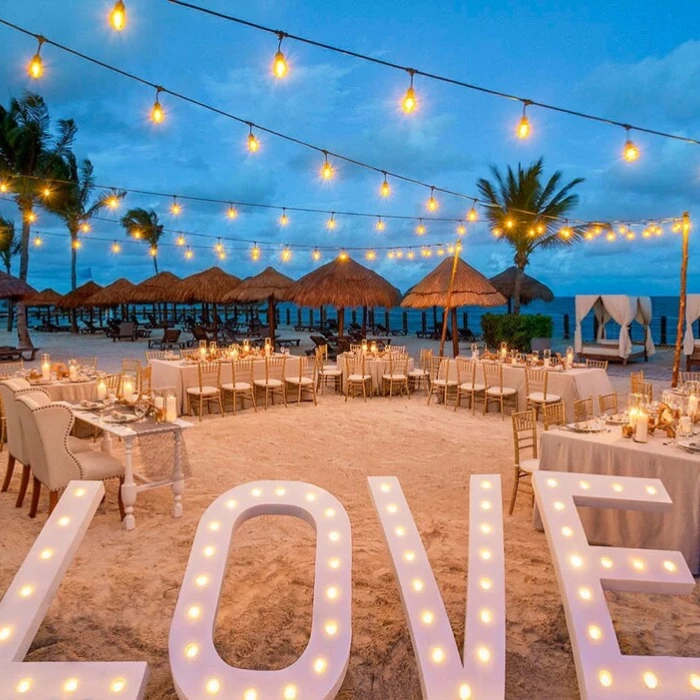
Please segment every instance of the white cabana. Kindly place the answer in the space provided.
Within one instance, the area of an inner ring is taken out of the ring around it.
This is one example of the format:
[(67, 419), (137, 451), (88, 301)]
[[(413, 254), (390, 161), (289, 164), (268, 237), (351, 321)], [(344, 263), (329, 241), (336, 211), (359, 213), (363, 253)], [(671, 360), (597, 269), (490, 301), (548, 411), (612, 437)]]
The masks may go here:
[(686, 297), (686, 312), (685, 317), (686, 327), (684, 336), (683, 351), (685, 355), (692, 355), (696, 349), (700, 349), (696, 344), (698, 340), (694, 337), (693, 330), (693, 323), (700, 318), (700, 294), (688, 294)]
[[(576, 324), (575, 329), (575, 349), (578, 354), (591, 357), (602, 356), (610, 359), (619, 357), (624, 361), (632, 357), (653, 355), (655, 351), (650, 329), (652, 314), (651, 298), (622, 295), (577, 295), (575, 299)], [(584, 343), (582, 336), (582, 321), (592, 310), (598, 322), (597, 336), (594, 343)], [(632, 342), (629, 331), (629, 326), (635, 320), (644, 327), (645, 337), (642, 350), (635, 351), (634, 346), (639, 344)], [(611, 319), (621, 327), (618, 341), (607, 340), (605, 325)]]

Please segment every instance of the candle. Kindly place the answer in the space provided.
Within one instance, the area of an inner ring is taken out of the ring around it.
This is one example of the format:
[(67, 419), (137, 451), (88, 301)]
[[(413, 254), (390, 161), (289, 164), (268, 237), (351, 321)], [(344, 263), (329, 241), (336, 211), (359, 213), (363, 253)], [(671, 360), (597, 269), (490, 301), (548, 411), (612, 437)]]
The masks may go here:
[(204, 360), (206, 357), (207, 351), (206, 347), (200, 347), (199, 350), (200, 359)]
[(44, 361), (42, 364), (42, 378), (45, 382), (50, 380), (50, 365), (48, 361)]
[(100, 380), (97, 385), (97, 394), (98, 400), (105, 400), (107, 392), (107, 388), (106, 384), (104, 380)]
[(132, 402), (134, 398), (133, 394), (134, 390), (134, 386), (132, 380), (125, 380), (123, 385), (123, 389), (122, 391), (123, 397), (126, 402)]
[(69, 377), (71, 381), (75, 381), (77, 378), (77, 368), (74, 364), (70, 364), (69, 371)]
[(501, 343), (500, 352), (501, 360), (504, 361), (506, 360), (508, 351), (507, 344), (508, 343), (503, 342)]
[(647, 414), (641, 411), (637, 417), (635, 432), (635, 439), (637, 442), (646, 443), (648, 440), (648, 434), (649, 418)]
[(544, 366), (545, 368), (549, 368), (551, 365), (551, 357), (549, 356), (545, 356), (544, 359)]
[(234, 361), (238, 359), (238, 349), (236, 348), (234, 348), (232, 353), (232, 357)]
[(154, 405), (156, 409), (161, 410), (164, 408), (164, 399), (162, 396), (158, 395), (154, 397)]
[(168, 395), (166, 399), (166, 421), (169, 422), (175, 421), (177, 417), (176, 399), (175, 395)]
[(691, 394), (688, 400), (688, 413), (691, 420), (695, 420), (698, 410), (699, 401), (697, 395)]
[(690, 416), (681, 416), (679, 422), (679, 432), (682, 436), (686, 437), (692, 435), (692, 422)]

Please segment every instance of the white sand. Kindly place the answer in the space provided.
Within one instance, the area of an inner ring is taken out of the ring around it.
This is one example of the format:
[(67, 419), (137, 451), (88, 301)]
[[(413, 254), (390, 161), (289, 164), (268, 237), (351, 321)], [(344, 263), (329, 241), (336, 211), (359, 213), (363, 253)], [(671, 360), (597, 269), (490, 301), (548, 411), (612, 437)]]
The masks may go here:
[[(227, 488), (255, 479), (297, 479), (311, 482), (332, 492), (348, 510), (353, 530), (353, 641), (350, 666), (339, 698), (405, 700), (421, 698), (416, 666), (395, 580), (366, 484), (367, 475), (396, 475), (400, 480), (435, 572), (460, 649), (463, 641), (466, 576), (468, 482), (470, 473), (501, 473), (506, 505), (512, 483), (512, 443), (510, 422), (494, 414), (485, 417), (425, 404), (425, 398), (356, 400), (347, 402), (326, 392), (317, 406), (277, 407), (255, 415), (250, 410), (225, 419), (211, 417), (185, 434), (193, 473), (184, 495), (185, 516), (177, 521), (170, 518), (171, 493), (167, 488), (141, 494), (136, 504), (137, 530), (127, 533), (119, 526), (115, 484), (109, 484), (107, 502), (99, 509), (27, 656), (27, 660), (145, 660), (151, 669), (147, 698), (175, 698), (166, 655), (169, 626), (198, 520), (209, 503)], [(218, 651), (228, 663), (255, 668), (278, 668), (288, 665), (303, 651), (309, 634), (315, 537), (308, 526), (291, 518), (267, 517), (248, 522), (235, 537), (215, 635)], [(513, 516), (505, 516), (507, 607), (507, 696), (513, 698), (577, 698), (578, 692), (569, 638), (544, 533), (532, 530), (529, 494), (522, 493)], [(689, 598), (634, 594), (607, 594), (623, 653), (700, 656), (700, 629), (697, 593)], [(47, 504), (44, 496), (37, 520), (27, 518), (28, 507), (13, 508), (19, 480), (15, 477), (9, 493), (0, 495), (0, 591), (4, 592), (45, 521)], [(115, 344), (115, 352), (136, 355), (127, 344)], [(113, 344), (90, 339), (90, 346), (106, 349)], [(616, 389), (625, 392), (627, 380), (615, 380)], [(6, 452), (2, 452), (0, 470), (4, 474)]]

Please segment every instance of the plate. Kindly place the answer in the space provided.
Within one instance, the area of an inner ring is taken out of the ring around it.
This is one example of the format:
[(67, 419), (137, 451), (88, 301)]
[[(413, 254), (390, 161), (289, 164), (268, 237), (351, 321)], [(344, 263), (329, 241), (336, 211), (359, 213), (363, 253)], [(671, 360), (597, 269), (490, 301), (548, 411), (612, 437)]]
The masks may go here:
[(700, 453), (700, 440), (696, 439), (688, 438), (678, 439), (676, 442), (677, 445), (686, 451), (690, 453), (696, 454)]
[(606, 417), (606, 423), (613, 425), (623, 425), (627, 423), (628, 419), (627, 415), (619, 413)]
[(118, 416), (110, 415), (104, 417), (104, 422), (108, 423), (117, 424), (125, 424), (135, 422), (139, 420), (138, 416), (134, 415), (122, 414), (118, 414)]
[(568, 430), (579, 433), (597, 433), (601, 432), (605, 429), (603, 426), (593, 423), (593, 424), (586, 422), (575, 423), (567, 424), (566, 427)]
[(96, 402), (87, 401), (79, 403), (72, 406), (73, 410), (78, 411), (98, 411), (102, 410), (106, 408), (105, 404), (101, 402)]

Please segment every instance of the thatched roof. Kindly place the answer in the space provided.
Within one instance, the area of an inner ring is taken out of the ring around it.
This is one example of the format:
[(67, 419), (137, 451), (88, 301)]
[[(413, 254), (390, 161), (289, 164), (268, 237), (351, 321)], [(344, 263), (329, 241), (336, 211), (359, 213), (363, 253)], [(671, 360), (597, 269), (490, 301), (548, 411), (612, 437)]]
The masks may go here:
[[(490, 283), (487, 278), (460, 258), (457, 263), (452, 295), (449, 308), (464, 306), (497, 306), (505, 304), (506, 300)], [(446, 258), (431, 272), (413, 287), (409, 291), (401, 302), (401, 307), (418, 308), (427, 308), (433, 306), (447, 307), (448, 299), (448, 293), (452, 271), (454, 256)]]
[(48, 288), (40, 292), (25, 299), (24, 302), (26, 306), (32, 306), (36, 307), (41, 306), (57, 306), (62, 301), (63, 296), (51, 288)]
[(20, 300), (37, 294), (37, 291), (25, 282), (15, 277), (0, 271), (0, 299), (15, 299)]
[(349, 258), (343, 259), (339, 257), (300, 278), (290, 287), (288, 298), (299, 306), (312, 306), (331, 305), (337, 307), (372, 306), (381, 306), (389, 308), (397, 306), (401, 293), (380, 275)]
[(87, 299), (83, 305), (88, 306), (112, 306), (127, 303), (131, 303), (130, 296), (136, 286), (125, 278), (121, 278), (103, 288)]
[(74, 290), (65, 295), (64, 296), (58, 305), (60, 308), (69, 309), (85, 306), (85, 301), (103, 288), (93, 281), (88, 281)]
[(173, 301), (176, 287), (182, 280), (171, 272), (163, 271), (143, 281), (135, 286), (130, 296), (129, 303), (153, 303)]
[[(520, 298), (521, 303), (526, 304), (534, 300), (541, 300), (547, 302), (553, 301), (554, 295), (550, 288), (530, 276), (523, 274), (521, 285)], [(510, 298), (514, 297), (515, 287), (515, 281), (517, 270), (516, 266), (512, 266), (489, 280), (492, 285), (506, 298)]]
[(236, 289), (229, 293), (224, 300), (228, 303), (239, 302), (243, 303), (261, 301), (271, 298), (277, 301), (283, 301), (287, 300), (288, 290), (295, 281), (270, 266), (260, 273), (243, 280)]
[(188, 303), (196, 302), (215, 303), (223, 303), (227, 295), (242, 282), (239, 278), (224, 271), (218, 267), (212, 267), (202, 272), (194, 274), (182, 280), (173, 290), (172, 301)]

